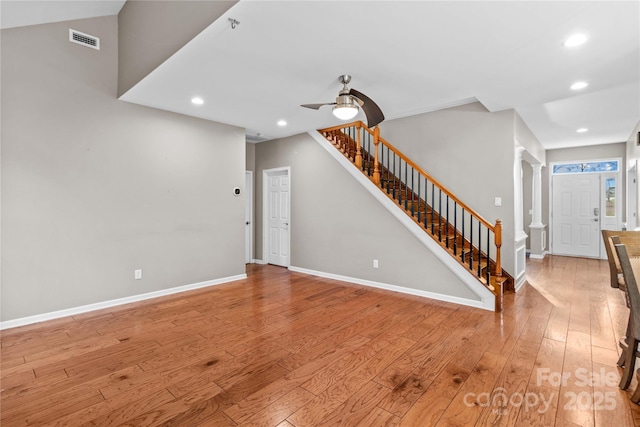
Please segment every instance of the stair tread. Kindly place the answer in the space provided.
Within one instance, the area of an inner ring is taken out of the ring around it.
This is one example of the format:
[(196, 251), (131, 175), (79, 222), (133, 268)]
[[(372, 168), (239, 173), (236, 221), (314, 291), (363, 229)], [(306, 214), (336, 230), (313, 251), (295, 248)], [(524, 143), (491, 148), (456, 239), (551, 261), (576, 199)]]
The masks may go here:
[[(467, 240), (468, 236), (463, 236), (460, 231), (453, 228), (451, 222), (434, 210), (428, 202), (423, 199), (382, 164), (378, 161), (378, 170), (380, 174), (378, 187), (384, 191), (410, 216), (414, 218), (423, 228), (429, 234), (473, 273), (476, 278), (485, 286), (495, 293), (497, 288), (505, 288), (512, 284), (512, 278), (502, 269), (502, 276), (496, 276), (493, 272), (495, 265), (494, 260), (488, 260), (481, 250), (475, 247)], [(339, 130), (321, 132), (328, 140), (354, 164), (357, 150), (357, 142), (346, 133)], [(362, 166), (358, 168), (371, 179), (375, 162), (372, 154), (363, 149), (361, 153)], [(488, 268), (491, 272), (488, 284), (485, 273)], [(483, 274), (479, 278), (477, 272), (478, 266)], [(471, 259), (471, 268), (468, 266)]]

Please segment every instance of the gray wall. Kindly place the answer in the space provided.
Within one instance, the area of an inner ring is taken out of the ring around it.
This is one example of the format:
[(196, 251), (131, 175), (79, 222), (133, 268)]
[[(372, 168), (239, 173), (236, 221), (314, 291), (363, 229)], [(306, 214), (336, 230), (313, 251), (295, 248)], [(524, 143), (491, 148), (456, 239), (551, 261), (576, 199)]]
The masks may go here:
[[(546, 159), (548, 163), (542, 171), (542, 221), (548, 225), (547, 230), (551, 234), (549, 211), (549, 196), (551, 171), (549, 165), (553, 162), (594, 160), (612, 158), (622, 158), (622, 169), (626, 163), (626, 143), (607, 144), (579, 147), (561, 149), (547, 150)], [(623, 186), (621, 194), (626, 195), (626, 170), (623, 170), (622, 177), (622, 182)], [(626, 197), (623, 197), (623, 204), (622, 209), (623, 215), (622, 222), (626, 221)]]
[(535, 163), (542, 164), (546, 164), (546, 151), (521, 118), (517, 113), (514, 113), (514, 134), (516, 142), (524, 148), (525, 148), (527, 157), (531, 160), (535, 160)]
[(640, 144), (638, 144), (639, 138), (638, 134), (640, 131), (640, 120), (625, 143), (627, 159), (627, 169), (631, 167), (635, 164), (635, 160), (640, 159)]
[(169, 0), (128, 0), (120, 11), (118, 20), (119, 26), (119, 73), (118, 96), (122, 95), (186, 44), (234, 5), (238, 1), (220, 0), (213, 1)]
[(255, 151), (256, 144), (250, 143), (246, 143), (246, 162), (245, 167), (247, 171), (255, 171), (255, 155), (256, 149)]
[[(180, 286), (244, 273), (244, 199), (232, 196), (232, 188), (244, 184), (245, 146), (243, 129), (117, 101), (117, 17), (101, 18), (2, 30), (2, 135), (2, 321)], [(68, 42), (68, 27), (100, 37), (102, 50), (98, 51)], [(134, 269), (143, 269), (143, 280), (134, 281)]]
[[(514, 232), (514, 111), (510, 110), (490, 114), (479, 102), (456, 107), (384, 122), (380, 125), (381, 136), (399, 149), (450, 190), (460, 199), (493, 224), (496, 219), (501, 219), (503, 224), (503, 237), (502, 256), (503, 268), (511, 274), (515, 273)], [(494, 207), (494, 199), (497, 195), (502, 197), (502, 207)]]
[[(291, 265), (298, 267), (466, 298), (478, 300), (477, 296), (412, 235), (311, 137), (305, 133), (293, 137), (256, 144), (256, 189), (261, 192), (263, 171), (270, 168), (291, 166)], [(256, 257), (262, 259), (262, 225), (258, 219), (256, 229)], [(262, 219), (262, 197), (258, 193), (256, 217)], [(380, 269), (372, 269), (372, 259), (379, 259)]]

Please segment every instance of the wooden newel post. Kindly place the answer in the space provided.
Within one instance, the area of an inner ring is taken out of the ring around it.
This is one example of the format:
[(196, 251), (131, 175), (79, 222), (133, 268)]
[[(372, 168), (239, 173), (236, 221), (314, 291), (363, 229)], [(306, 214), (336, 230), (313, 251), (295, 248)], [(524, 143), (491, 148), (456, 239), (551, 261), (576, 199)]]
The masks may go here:
[(362, 163), (363, 157), (362, 159), (361, 142), (361, 127), (359, 123), (356, 128), (357, 128), (357, 142), (355, 161), (356, 166), (360, 169), (362, 169)]
[(374, 166), (373, 181), (376, 185), (380, 185), (381, 178), (380, 175), (380, 169), (378, 157), (379, 134), (379, 128), (377, 125), (374, 129)]
[(496, 250), (495, 271), (495, 275), (497, 279), (494, 284), (495, 290), (495, 311), (500, 312), (502, 307), (503, 283), (499, 278), (502, 276), (501, 258), (502, 230), (502, 224), (500, 219), (497, 219), (494, 230), (494, 235)]
[(500, 219), (496, 220), (494, 235), (496, 250), (496, 257), (495, 264), (496, 262), (495, 271), (495, 276), (500, 277), (502, 276), (501, 257), (502, 232), (502, 224)]

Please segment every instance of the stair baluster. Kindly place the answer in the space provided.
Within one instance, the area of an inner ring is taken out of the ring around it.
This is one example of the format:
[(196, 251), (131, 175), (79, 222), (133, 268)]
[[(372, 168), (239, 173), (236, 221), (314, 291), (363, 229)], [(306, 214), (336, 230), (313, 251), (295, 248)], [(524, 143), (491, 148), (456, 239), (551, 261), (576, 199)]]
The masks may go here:
[[(502, 223), (497, 219), (494, 225), (485, 220), (398, 150), (380, 136), (380, 128), (369, 129), (361, 121), (321, 130), (327, 139), (393, 200), (432, 237), (495, 295), (496, 301), (496, 311), (500, 311), (503, 288), (513, 287), (513, 278), (501, 270)], [(483, 242), (483, 226), (486, 230), (485, 242)], [(475, 231), (474, 220), (478, 223)], [(490, 243), (493, 232), (493, 245)]]

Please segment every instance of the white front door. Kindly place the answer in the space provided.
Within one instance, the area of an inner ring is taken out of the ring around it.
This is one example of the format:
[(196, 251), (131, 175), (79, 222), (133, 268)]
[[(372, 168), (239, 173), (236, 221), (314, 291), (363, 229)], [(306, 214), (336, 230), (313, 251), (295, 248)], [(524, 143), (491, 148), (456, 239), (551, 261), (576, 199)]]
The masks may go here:
[(600, 196), (600, 175), (596, 173), (553, 175), (552, 235), (553, 253), (561, 255), (596, 257), (600, 257), (600, 213), (601, 209)]
[(266, 203), (264, 207), (267, 214), (266, 228), (267, 234), (266, 238), (267, 254), (265, 262), (276, 265), (289, 267), (290, 231), (290, 178), (288, 169), (271, 171), (265, 171), (266, 181)]
[(245, 263), (251, 263), (253, 259), (253, 226), (252, 222), (253, 212), (253, 171), (246, 171), (245, 174)]

